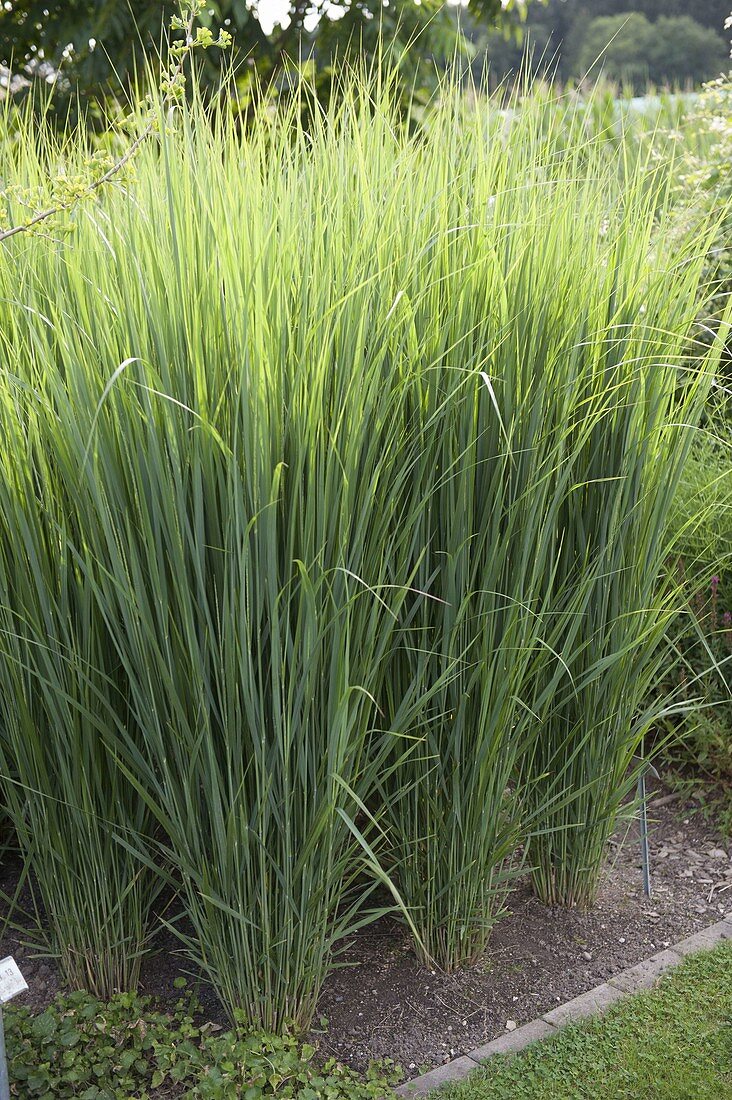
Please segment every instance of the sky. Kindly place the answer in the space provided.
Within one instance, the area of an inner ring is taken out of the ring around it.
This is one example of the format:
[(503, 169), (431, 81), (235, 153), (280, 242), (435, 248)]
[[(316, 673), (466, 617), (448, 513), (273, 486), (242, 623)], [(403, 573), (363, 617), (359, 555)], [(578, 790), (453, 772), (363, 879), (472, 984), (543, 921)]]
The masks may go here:
[[(258, 7), (259, 19), (265, 34), (270, 34), (275, 24), (287, 27), (290, 21), (288, 14), (290, 5), (289, 0), (259, 0)], [(330, 9), (330, 18), (337, 18), (340, 9), (334, 4), (330, 4), (326, 2), (318, 5), (324, 9)], [(311, 29), (317, 24), (317, 16), (314, 16), (309, 25), (306, 19), (306, 29)]]

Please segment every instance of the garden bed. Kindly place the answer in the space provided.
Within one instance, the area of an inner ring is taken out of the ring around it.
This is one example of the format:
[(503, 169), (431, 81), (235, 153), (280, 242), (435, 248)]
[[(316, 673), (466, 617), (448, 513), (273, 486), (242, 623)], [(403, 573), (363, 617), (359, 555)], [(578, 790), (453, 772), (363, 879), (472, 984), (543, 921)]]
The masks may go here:
[[(702, 817), (658, 788), (650, 815), (650, 828), (653, 895), (649, 900), (642, 896), (637, 826), (624, 826), (611, 841), (610, 858), (597, 904), (589, 913), (547, 909), (534, 898), (527, 884), (519, 886), (509, 900), (510, 914), (497, 925), (488, 953), (477, 965), (448, 976), (418, 966), (403, 926), (386, 917), (351, 938), (341, 958), (343, 966), (328, 977), (318, 1011), (330, 1021), (326, 1035), (315, 1035), (323, 1052), (361, 1069), (372, 1059), (391, 1058), (400, 1063), (409, 1076), (459, 1055), (503, 1033), (511, 1020), (520, 1025), (717, 919), (732, 906), (732, 867), (728, 846)], [(30, 988), (26, 1002), (41, 1008), (59, 988), (52, 964), (25, 955), (18, 932), (3, 936), (2, 950), (21, 959)], [(163, 1000), (179, 996), (172, 981), (181, 973), (172, 942), (145, 963), (142, 990)], [(212, 1020), (225, 1022), (214, 996), (204, 989), (201, 998)]]

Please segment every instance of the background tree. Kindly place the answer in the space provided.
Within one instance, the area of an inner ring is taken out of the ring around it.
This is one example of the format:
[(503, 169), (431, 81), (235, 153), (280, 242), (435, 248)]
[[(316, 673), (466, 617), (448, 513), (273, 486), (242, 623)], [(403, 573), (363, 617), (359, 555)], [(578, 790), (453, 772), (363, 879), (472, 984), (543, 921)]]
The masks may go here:
[(629, 83), (638, 89), (648, 84), (698, 84), (720, 72), (725, 62), (726, 52), (721, 36), (687, 16), (661, 17), (654, 24), (637, 11), (627, 15), (621, 14), (593, 19), (586, 29), (574, 63), (576, 76), (594, 68), (618, 83)]
[[(58, 83), (68, 92), (99, 98), (125, 87), (143, 67), (144, 60), (158, 52), (177, 4), (163, 0), (8, 0), (0, 14), (0, 65), (32, 81), (60, 71), (62, 78)], [(332, 57), (357, 54), (368, 61), (374, 56), (379, 38), (398, 47), (416, 38), (418, 54), (440, 60), (448, 59), (459, 43), (457, 10), (437, 0), (351, 0), (335, 5), (326, 0), (294, 0), (273, 28), (266, 15), (272, 11), (256, 0), (211, 0), (201, 20), (228, 29), (234, 36), (234, 64), (240, 73), (255, 70), (264, 81), (278, 74), (287, 60), (312, 55), (315, 48), (320, 62), (326, 66)], [(512, 11), (522, 16), (529, 0), (470, 0), (470, 10), (476, 26), (498, 21)], [(221, 60), (220, 55), (207, 54), (205, 76), (215, 80)]]
[[(636, 73), (636, 81), (675, 84), (696, 83), (715, 78), (723, 65), (726, 49), (723, 27), (727, 13), (728, 0), (696, 0), (692, 5), (686, 0), (548, 0), (531, 5), (523, 23), (511, 12), (499, 30), (466, 24), (476, 51), (475, 71), (480, 72), (488, 63), (494, 84), (527, 64), (537, 72), (552, 70), (561, 81), (578, 80), (602, 51), (606, 75), (617, 77), (620, 72)], [(621, 25), (627, 20), (631, 21), (625, 30)]]

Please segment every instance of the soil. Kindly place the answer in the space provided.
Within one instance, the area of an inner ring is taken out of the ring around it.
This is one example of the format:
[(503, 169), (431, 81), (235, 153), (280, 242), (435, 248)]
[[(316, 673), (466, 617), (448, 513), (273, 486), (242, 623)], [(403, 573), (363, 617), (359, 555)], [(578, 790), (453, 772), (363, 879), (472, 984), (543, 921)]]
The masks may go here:
[[(657, 786), (649, 812), (652, 880), (652, 897), (643, 897), (637, 825), (626, 825), (613, 837), (598, 901), (590, 912), (549, 909), (538, 902), (524, 881), (509, 898), (509, 913), (496, 925), (488, 952), (477, 965), (449, 975), (419, 966), (403, 926), (392, 918), (384, 918), (356, 934), (345, 947), (339, 966), (328, 979), (319, 1004), (319, 1014), (328, 1020), (327, 1032), (315, 1035), (322, 1052), (361, 1069), (374, 1059), (389, 1058), (401, 1064), (408, 1077), (452, 1059), (528, 1021), (718, 919), (732, 909), (732, 845), (687, 805)], [(22, 999), (37, 1009), (48, 1003), (59, 986), (52, 961), (35, 958), (22, 944), (22, 934), (5, 931), (0, 944), (0, 955), (13, 954), (21, 964), (31, 990)], [(171, 941), (162, 945), (144, 968), (142, 991), (166, 999), (172, 996), (172, 982), (182, 968)], [(214, 995), (201, 991), (205, 1010), (217, 1022), (224, 1022)], [(7, 866), (0, 887), (8, 892), (13, 869)]]

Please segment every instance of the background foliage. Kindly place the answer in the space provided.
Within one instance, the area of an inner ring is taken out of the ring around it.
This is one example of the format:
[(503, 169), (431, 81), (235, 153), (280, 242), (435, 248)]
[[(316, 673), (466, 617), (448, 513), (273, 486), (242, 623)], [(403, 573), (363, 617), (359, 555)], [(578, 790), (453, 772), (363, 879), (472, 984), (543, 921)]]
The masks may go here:
[[(491, 80), (496, 83), (525, 66), (537, 72), (552, 71), (563, 81), (579, 80), (592, 68), (592, 80), (602, 71), (607, 78), (630, 85), (640, 94), (648, 83), (685, 87), (716, 78), (724, 67), (727, 54), (723, 25), (728, 12), (727, 0), (699, 0), (693, 4), (677, 0), (548, 0), (528, 8), (523, 40), (512, 40), (499, 32), (476, 30), (470, 34), (479, 57), (473, 68), (479, 72), (486, 62), (490, 66)], [(522, 26), (512, 15), (507, 22), (517, 30)]]
[[(325, 94), (330, 82), (328, 69), (335, 57), (370, 64), (385, 47), (398, 60), (408, 42), (419, 40), (406, 65), (413, 76), (417, 56), (427, 61), (422, 78), (428, 76), (431, 59), (441, 64), (461, 50), (456, 10), (436, 0), (392, 0), (388, 5), (375, 0), (353, 0), (340, 5), (298, 0), (290, 5), (287, 26), (262, 27), (254, 6), (243, 0), (211, 0), (200, 19), (228, 29), (234, 36), (233, 64), (240, 95), (246, 99), (254, 76), (265, 83), (316, 51)], [(59, 94), (90, 96), (119, 95), (161, 48), (164, 34), (178, 6), (169, 0), (102, 0), (98, 3), (87, 0), (11, 0), (0, 18), (0, 63), (32, 80), (45, 80), (49, 68), (62, 74), (55, 101), (59, 104)], [(505, 6), (500, 0), (471, 0), (471, 14), (478, 26), (496, 22), (510, 9), (522, 14), (529, 0), (513, 0)], [(201, 78), (216, 84), (222, 56), (211, 53), (202, 67)], [(41, 57), (47, 66), (37, 64)]]

